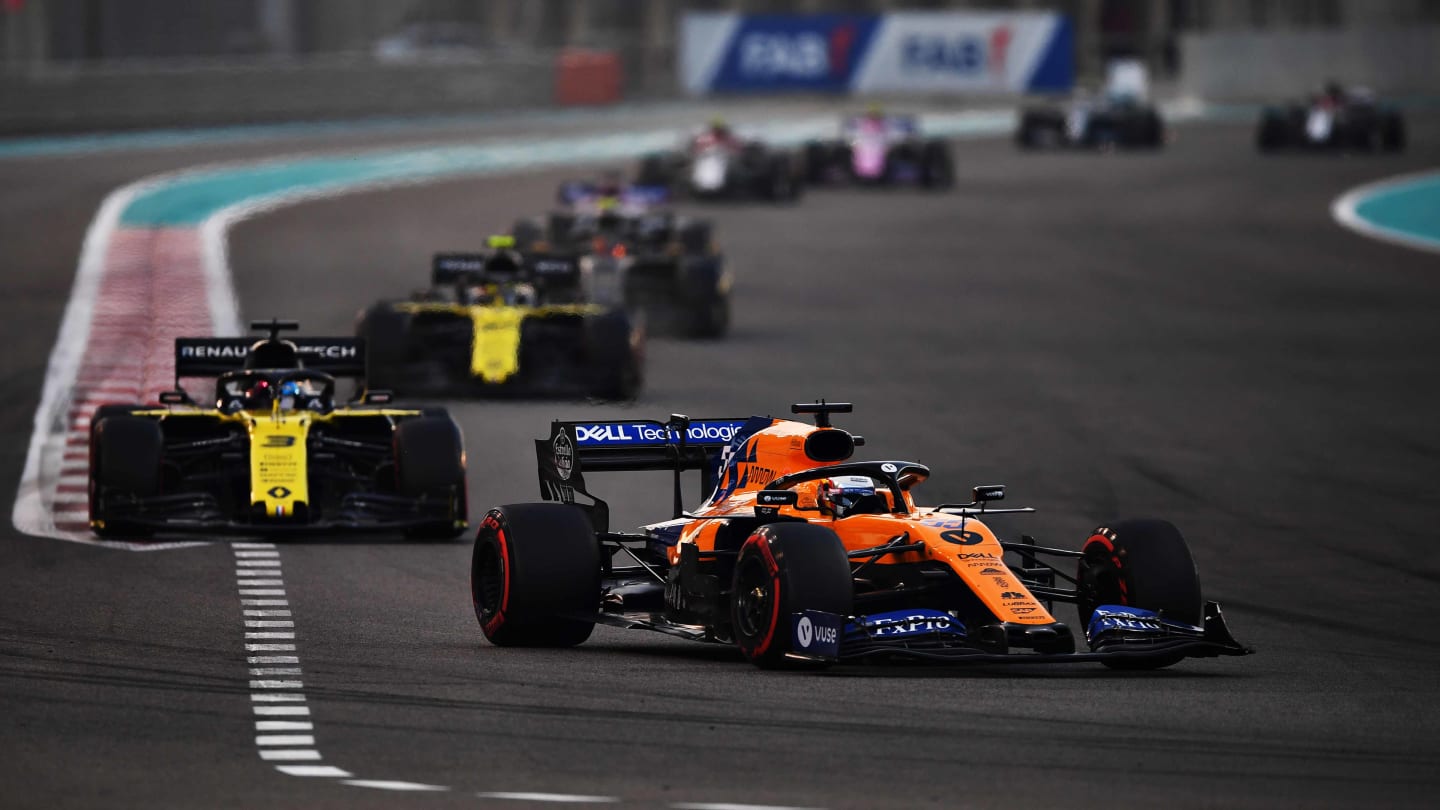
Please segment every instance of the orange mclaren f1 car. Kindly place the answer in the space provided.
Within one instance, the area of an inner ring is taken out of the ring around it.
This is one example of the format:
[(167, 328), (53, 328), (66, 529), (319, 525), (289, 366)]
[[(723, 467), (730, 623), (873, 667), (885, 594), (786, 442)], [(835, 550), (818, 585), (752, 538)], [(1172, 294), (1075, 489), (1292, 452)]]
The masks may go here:
[[(550, 437), (536, 442), (543, 502), (490, 509), (477, 533), (472, 560), (472, 598), (485, 637), (499, 646), (574, 646), (588, 639), (596, 623), (654, 630), (694, 640), (734, 644), (761, 668), (871, 659), (1006, 662), (1098, 661), (1118, 669), (1157, 669), (1190, 657), (1248, 654), (1229, 633), (1217, 604), (1203, 601), (1191, 553), (1176, 527), (1160, 520), (1121, 520), (1093, 530), (1078, 551), (1038, 546), (1032, 537), (1003, 541), (984, 521), (988, 515), (1034, 511), (990, 507), (1005, 495), (1002, 485), (978, 486), (970, 503), (918, 506), (912, 491), (930, 475), (924, 464), (897, 460), (852, 461), (863, 439), (831, 425), (831, 414), (851, 411), (849, 403), (792, 405), (794, 414), (814, 414), (815, 424), (771, 418), (553, 423)], [(587, 474), (635, 470), (673, 470), (675, 517), (630, 534), (610, 531), (607, 504), (587, 492)], [(681, 471), (700, 470), (707, 499), (692, 512), (681, 509)], [(1075, 636), (1051, 611), (1055, 602), (1075, 603), (1087, 649), (1078, 652)], [(1075, 560), (1074, 576), (1041, 558)]]

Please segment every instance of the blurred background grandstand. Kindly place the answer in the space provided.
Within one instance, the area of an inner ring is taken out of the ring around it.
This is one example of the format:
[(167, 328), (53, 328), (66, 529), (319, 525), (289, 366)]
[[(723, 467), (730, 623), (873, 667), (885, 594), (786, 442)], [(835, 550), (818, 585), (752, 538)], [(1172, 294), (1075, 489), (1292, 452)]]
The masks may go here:
[(494, 109), (664, 98), (677, 95), (677, 33), (684, 15), (697, 12), (873, 14), (904, 11), (1059, 12), (1073, 25), (1075, 71), (1081, 83), (1093, 81), (1112, 57), (1135, 57), (1146, 61), (1163, 88), (1211, 99), (1251, 99), (1301, 91), (1332, 75), (1390, 92), (1424, 92), (1440, 73), (1440, 3), (1433, 0), (863, 0), (203, 0), (0, 0), (0, 133), (386, 115), (471, 113)]

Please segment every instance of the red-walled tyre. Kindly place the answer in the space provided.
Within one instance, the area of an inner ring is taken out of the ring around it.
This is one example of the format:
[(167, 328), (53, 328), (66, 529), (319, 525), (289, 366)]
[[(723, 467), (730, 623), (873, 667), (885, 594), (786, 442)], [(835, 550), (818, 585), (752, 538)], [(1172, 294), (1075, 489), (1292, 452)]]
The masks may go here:
[[(1171, 523), (1161, 520), (1127, 520), (1096, 529), (1083, 545), (1077, 574), (1079, 595), (1077, 606), (1081, 628), (1087, 627), (1096, 606), (1107, 604), (1129, 606), (1157, 612), (1169, 619), (1197, 626), (1203, 626), (1203, 604), (1199, 578), (1189, 548), (1179, 530)], [(1158, 669), (1175, 663), (1184, 658), (1182, 654), (1167, 653), (1150, 657), (1108, 659), (1103, 663), (1115, 669)]]
[(503, 506), (490, 510), (481, 523), (473, 550), (471, 580), (472, 598), (476, 615), (486, 639), (499, 646), (542, 647), (571, 647), (582, 643), (592, 634), (594, 623), (584, 617), (596, 614), (600, 603), (600, 547), (586, 513), (571, 504), (536, 503)]
[(848, 556), (837, 534), (828, 528), (804, 523), (780, 523), (761, 527), (742, 545), (733, 574), (731, 616), (735, 642), (747, 659), (761, 668), (775, 668), (799, 662), (785, 657), (792, 652), (791, 616), (798, 612), (810, 609), (849, 617), (853, 606), (853, 587)]

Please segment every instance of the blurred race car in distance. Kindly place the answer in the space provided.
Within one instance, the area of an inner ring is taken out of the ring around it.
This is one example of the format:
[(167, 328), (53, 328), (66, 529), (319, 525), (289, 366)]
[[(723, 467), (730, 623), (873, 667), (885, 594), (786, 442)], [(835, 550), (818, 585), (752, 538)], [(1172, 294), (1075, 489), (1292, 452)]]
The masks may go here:
[[(1078, 551), (1038, 546), (1029, 536), (1004, 542), (984, 520), (989, 515), (1033, 512), (990, 507), (1005, 495), (1002, 485), (975, 486), (970, 502), (917, 506), (912, 491), (930, 475), (924, 464), (901, 460), (851, 461), (863, 439), (831, 425), (831, 414), (851, 411), (849, 403), (794, 404), (792, 413), (814, 414), (815, 425), (770, 417), (556, 422), (536, 447), (543, 503), (500, 506), (487, 512), (475, 539), (471, 573), (473, 606), (485, 637), (499, 646), (574, 646), (588, 639), (596, 623), (657, 631), (692, 640), (732, 644), (758, 666), (816, 665), (869, 659), (1027, 663), (1097, 661), (1118, 669), (1158, 669), (1186, 658), (1250, 653), (1231, 637), (1216, 603), (1204, 603), (1190, 551), (1176, 527), (1160, 520), (1118, 521), (1093, 530)], [(589, 492), (588, 477), (599, 472), (665, 470), (674, 473), (674, 516), (631, 533), (611, 530), (607, 504)], [(1088, 651), (1078, 652), (1072, 631), (1051, 613), (1054, 602), (1075, 603)], [(705, 501), (692, 511), (682, 510), (681, 472), (698, 469)], [(1074, 560), (1074, 577), (1042, 558)]]
[(625, 185), (612, 175), (599, 180), (562, 182), (557, 194), (562, 206), (545, 217), (518, 219), (511, 230), (519, 249), (571, 254), (590, 268), (591, 277), (609, 279), (612, 283), (593, 285), (592, 302), (623, 305), (633, 314), (642, 315), (648, 333), (703, 338), (722, 337), (729, 328), (732, 278), (714, 241), (711, 221), (682, 215), (667, 206), (668, 194), (662, 187)]
[(1267, 107), (1263, 110), (1256, 131), (1256, 146), (1262, 152), (1290, 149), (1314, 149), (1399, 152), (1406, 147), (1405, 119), (1396, 107), (1379, 103), (1372, 92), (1365, 88), (1346, 89), (1337, 83), (1331, 82), (1306, 101)]
[(514, 394), (577, 396), (622, 400), (635, 398), (642, 386), (645, 330), (619, 303), (600, 303), (617, 297), (595, 293), (595, 286), (619, 284), (574, 254), (516, 250), (513, 236), (492, 237), (487, 250), (475, 253), (436, 254), (432, 259), (431, 287), (404, 300), (378, 302), (360, 315), (356, 330), (370, 348), (370, 379), (407, 396), (422, 392), (468, 395)]
[(796, 162), (788, 152), (773, 148), (760, 139), (738, 135), (724, 122), (717, 119), (704, 129), (691, 135), (680, 149), (646, 155), (641, 159), (636, 178), (636, 185), (665, 188), (677, 195), (685, 195), (699, 199), (725, 198), (736, 199), (760, 199), (781, 202), (793, 202), (801, 196), (803, 188)]
[[(358, 402), (336, 404), (336, 377), (364, 378), (364, 342), (351, 338), (279, 338), (279, 332), (298, 328), (294, 322), (274, 320), (250, 325), (268, 331), (268, 338), (176, 338), (175, 346), (176, 389), (161, 394), (159, 405), (101, 405), (90, 425), (89, 494), (91, 530), (103, 537), (144, 537), (159, 532), (275, 534), (302, 532), (401, 531), (416, 537), (454, 537), (466, 528), (465, 456), (460, 429), (443, 409), (386, 407), (390, 394), (361, 388)], [(196, 402), (181, 385), (182, 378), (217, 377), (212, 401)]]
[(1106, 85), (1102, 97), (1098, 100), (1080, 96), (1063, 106), (1028, 107), (1022, 110), (1015, 135), (1015, 144), (1026, 149), (1038, 149), (1068, 147), (1108, 149), (1117, 148), (1161, 148), (1166, 141), (1166, 128), (1158, 109), (1148, 101), (1148, 74), (1142, 63), (1132, 60), (1115, 60), (1108, 65)]
[(911, 184), (929, 188), (949, 188), (954, 182), (953, 161), (948, 147), (942, 139), (922, 137), (918, 118), (908, 115), (887, 115), (877, 109), (864, 114), (848, 116), (842, 120), (840, 139), (830, 141), (812, 140), (804, 146), (805, 179), (812, 185), (844, 183), (879, 184)]

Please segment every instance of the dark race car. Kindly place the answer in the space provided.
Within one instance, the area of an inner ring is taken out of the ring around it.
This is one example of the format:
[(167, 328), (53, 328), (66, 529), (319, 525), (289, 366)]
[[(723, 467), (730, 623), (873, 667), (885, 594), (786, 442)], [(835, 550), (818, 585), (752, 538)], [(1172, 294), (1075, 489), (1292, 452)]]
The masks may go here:
[[(542, 502), (493, 507), (480, 524), (471, 561), (472, 600), (483, 634), (496, 646), (574, 646), (588, 639), (596, 623), (657, 631), (692, 640), (736, 645), (755, 665), (772, 667), (868, 660), (1033, 663), (1097, 661), (1122, 670), (1166, 667), (1186, 658), (1250, 653), (1231, 637), (1216, 603), (1203, 601), (1192, 555), (1177, 528), (1161, 520), (1121, 520), (1093, 529), (1077, 550), (1039, 546), (1032, 537), (1002, 540), (986, 518), (1034, 510), (992, 508), (1005, 492), (1000, 485), (974, 487), (970, 502), (919, 506), (912, 493), (930, 474), (924, 465), (907, 460), (851, 460), (862, 439), (831, 425), (831, 414), (850, 411), (848, 403), (793, 405), (792, 412), (815, 414), (815, 425), (774, 418), (555, 422), (548, 437), (536, 442)], [(674, 517), (628, 533), (611, 529), (607, 504), (589, 492), (589, 477), (606, 471), (673, 471)], [(682, 510), (681, 473), (700, 470), (704, 501), (690, 512)], [(1084, 651), (1077, 651), (1076, 634), (1053, 613), (1055, 602), (1075, 603)], [(1070, 560), (1068, 571), (1047, 560)]]
[[(90, 430), (90, 524), (101, 537), (143, 537), (158, 533), (202, 533), (283, 534), (302, 532), (402, 531), (416, 537), (454, 537), (466, 528), (465, 456), (460, 429), (443, 409), (390, 407), (388, 393), (362, 390), (358, 402), (336, 403), (336, 377), (364, 378), (364, 342), (351, 338), (278, 338), (279, 331), (297, 328), (293, 322), (273, 321), (252, 324), (252, 328), (269, 330), (269, 338), (177, 338), (175, 342), (176, 388), (161, 395), (159, 405), (103, 405), (94, 413)], [(213, 395), (197, 402), (181, 385), (182, 378), (217, 377)]]
[(1160, 114), (1154, 106), (1128, 97), (1119, 97), (1096, 101), (1076, 100), (1063, 107), (1033, 107), (1022, 110), (1015, 136), (1016, 144), (1025, 149), (1063, 148), (1068, 147), (1098, 149), (1127, 148), (1162, 148), (1166, 139), (1166, 127)]
[(770, 146), (760, 139), (739, 137), (724, 122), (716, 122), (690, 137), (681, 149), (645, 155), (641, 160), (636, 179), (637, 185), (666, 188), (674, 194), (700, 199), (757, 199), (788, 203), (798, 199), (803, 191), (799, 168), (790, 153)]
[(1262, 152), (1298, 149), (1400, 152), (1406, 147), (1405, 119), (1397, 108), (1378, 102), (1372, 93), (1363, 88), (1345, 89), (1331, 82), (1320, 92), (1305, 101), (1267, 107), (1262, 112), (1256, 131), (1256, 146)]
[(943, 140), (923, 137), (917, 118), (906, 115), (888, 115), (872, 111), (863, 115), (849, 116), (842, 120), (840, 139), (809, 141), (804, 148), (806, 181), (813, 185), (852, 183), (871, 185), (888, 185), (905, 184), (938, 189), (953, 186), (955, 171), (949, 148)]
[(431, 287), (406, 300), (378, 302), (360, 315), (357, 330), (369, 345), (371, 380), (407, 396), (422, 393), (479, 396), (501, 394), (580, 396), (619, 400), (634, 399), (643, 385), (645, 329), (619, 302), (620, 277), (611, 266), (571, 253), (516, 250), (513, 237), (492, 237), (489, 250), (471, 254), (437, 254), (432, 261)]
[(711, 221), (682, 215), (665, 205), (669, 193), (660, 188), (578, 181), (563, 183), (558, 191), (562, 206), (542, 218), (518, 219), (512, 230), (518, 248), (553, 251), (583, 257), (597, 277), (605, 275), (617, 283), (595, 287), (595, 294), (617, 296), (597, 303), (620, 304), (644, 319), (648, 333), (713, 339), (724, 335), (729, 328), (731, 277), (723, 255), (714, 244)]
[(1117, 59), (1107, 63), (1104, 87), (1099, 98), (1080, 96), (1063, 105), (1035, 106), (1022, 109), (1015, 135), (1015, 143), (1023, 149), (1072, 148), (1110, 150), (1118, 148), (1155, 149), (1163, 147), (1167, 138), (1165, 123), (1157, 108), (1149, 102), (1150, 86), (1148, 70), (1142, 62), (1132, 59)]

